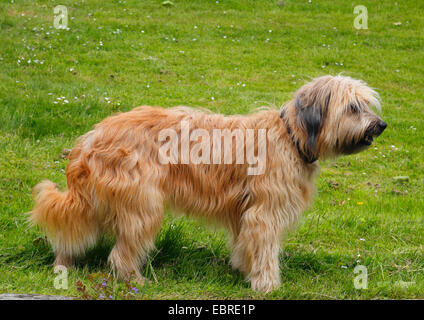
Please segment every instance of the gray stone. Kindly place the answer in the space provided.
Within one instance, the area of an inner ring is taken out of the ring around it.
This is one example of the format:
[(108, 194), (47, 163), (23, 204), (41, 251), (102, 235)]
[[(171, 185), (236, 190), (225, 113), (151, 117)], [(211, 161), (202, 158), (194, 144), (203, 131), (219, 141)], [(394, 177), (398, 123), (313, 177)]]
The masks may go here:
[(409, 176), (397, 176), (392, 178), (397, 182), (405, 182), (409, 181)]
[(32, 294), (0, 294), (0, 300), (73, 300), (73, 298), (72, 297), (62, 296), (46, 295)]

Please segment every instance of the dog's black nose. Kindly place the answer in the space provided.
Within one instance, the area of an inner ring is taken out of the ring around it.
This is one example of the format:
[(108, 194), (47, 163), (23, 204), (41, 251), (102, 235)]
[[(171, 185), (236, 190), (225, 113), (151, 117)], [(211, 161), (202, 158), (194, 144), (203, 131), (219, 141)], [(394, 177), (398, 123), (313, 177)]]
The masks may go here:
[(380, 120), (378, 125), (380, 129), (381, 133), (382, 132), (386, 129), (387, 125), (387, 123), (381, 120)]

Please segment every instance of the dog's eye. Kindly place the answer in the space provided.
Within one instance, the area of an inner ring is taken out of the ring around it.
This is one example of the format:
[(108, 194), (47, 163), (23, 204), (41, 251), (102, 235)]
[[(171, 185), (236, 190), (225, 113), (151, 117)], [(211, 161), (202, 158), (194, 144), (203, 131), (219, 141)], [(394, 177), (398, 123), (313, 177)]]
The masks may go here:
[(359, 107), (355, 104), (350, 104), (349, 107), (350, 112), (354, 114), (356, 114), (360, 112), (360, 111)]

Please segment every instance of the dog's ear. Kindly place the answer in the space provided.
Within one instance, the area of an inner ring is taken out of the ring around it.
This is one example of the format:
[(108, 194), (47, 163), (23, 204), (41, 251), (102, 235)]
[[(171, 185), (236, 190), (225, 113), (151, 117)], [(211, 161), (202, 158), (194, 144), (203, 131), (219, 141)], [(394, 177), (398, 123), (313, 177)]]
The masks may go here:
[(318, 136), (323, 125), (327, 113), (328, 105), (330, 100), (331, 94), (329, 94), (324, 101), (320, 102), (317, 98), (310, 100), (312, 101), (307, 101), (306, 97), (298, 96), (295, 100), (295, 109), (298, 123), (300, 127), (304, 129), (306, 134), (307, 140), (304, 145), (304, 151), (307, 158), (308, 162), (313, 162), (318, 158), (317, 141)]

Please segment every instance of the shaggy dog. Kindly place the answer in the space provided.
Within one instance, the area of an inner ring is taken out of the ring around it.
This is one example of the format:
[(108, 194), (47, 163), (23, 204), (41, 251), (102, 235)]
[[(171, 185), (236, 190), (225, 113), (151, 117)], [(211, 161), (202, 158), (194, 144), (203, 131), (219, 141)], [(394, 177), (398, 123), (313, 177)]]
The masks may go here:
[[(112, 232), (116, 241), (108, 259), (117, 276), (127, 279), (132, 273), (141, 278), (139, 268), (153, 247), (163, 219), (164, 206), (225, 226), (230, 231), (232, 251), (231, 264), (245, 275), (254, 290), (268, 292), (280, 286), (279, 252), (282, 235), (298, 218), (312, 200), (314, 193), (314, 178), (319, 168), (317, 160), (361, 151), (371, 145), (373, 138), (381, 134), (387, 125), (370, 108), (380, 106), (377, 93), (361, 81), (343, 76), (322, 76), (303, 86), (281, 111), (269, 109), (245, 116), (225, 116), (182, 107), (166, 109), (149, 107), (138, 107), (131, 111), (112, 116), (97, 124), (94, 129), (81, 137), (69, 156), (70, 160), (66, 170), (67, 190), (61, 193), (51, 181), (43, 181), (34, 188), (35, 207), (30, 214), (31, 221), (45, 230), (55, 253), (55, 264), (68, 266), (76, 256), (82, 255), (103, 233)], [(257, 158), (256, 173), (246, 159), (248, 153)], [(215, 130), (230, 131), (230, 141), (224, 141), (224, 135), (216, 137)], [(213, 152), (206, 149), (212, 145), (202, 140), (214, 135)], [(260, 166), (260, 152), (262, 152), (262, 170)]]

